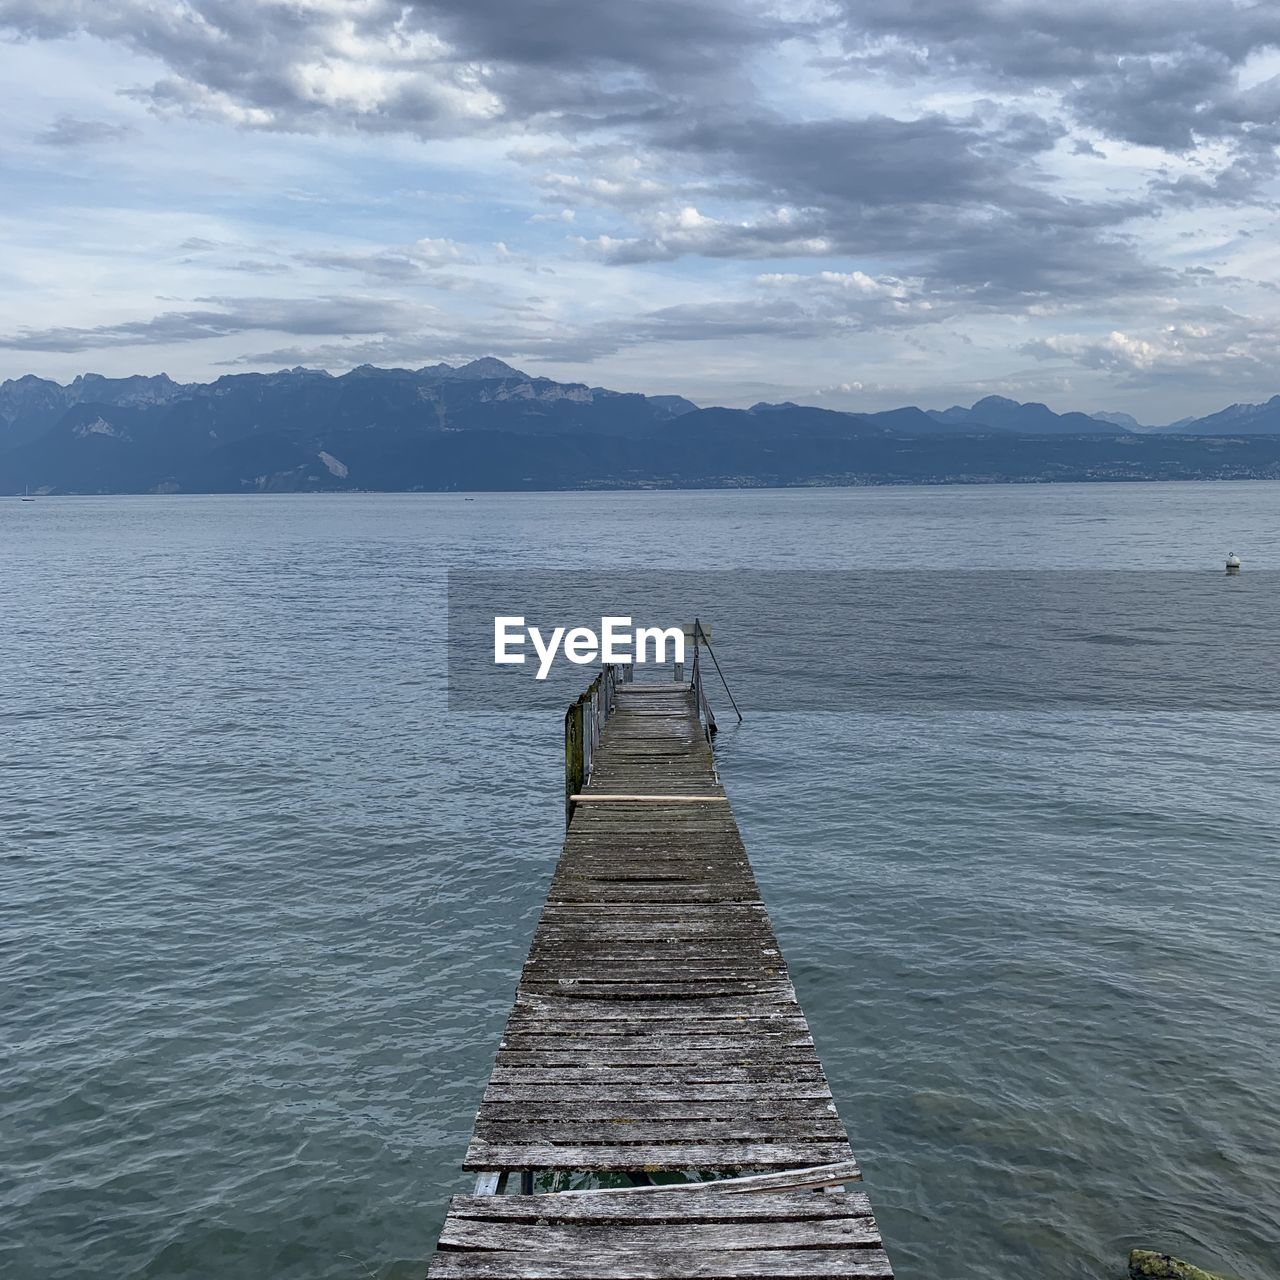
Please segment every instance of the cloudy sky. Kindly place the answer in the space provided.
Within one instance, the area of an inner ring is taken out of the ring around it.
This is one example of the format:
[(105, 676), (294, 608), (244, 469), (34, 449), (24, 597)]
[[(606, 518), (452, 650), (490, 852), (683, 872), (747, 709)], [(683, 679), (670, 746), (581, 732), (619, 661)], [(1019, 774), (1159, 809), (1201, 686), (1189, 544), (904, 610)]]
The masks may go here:
[(395, 0), (0, 0), (0, 98), (4, 111), (0, 216), (0, 376), (165, 371), (182, 380), (295, 365), (423, 364), (495, 354), (546, 376), (734, 404), (784, 397), (856, 410), (912, 402), (939, 407), (993, 393), (1162, 421), (1280, 392), (1280, 175), (1280, 4), (1219, 0)]

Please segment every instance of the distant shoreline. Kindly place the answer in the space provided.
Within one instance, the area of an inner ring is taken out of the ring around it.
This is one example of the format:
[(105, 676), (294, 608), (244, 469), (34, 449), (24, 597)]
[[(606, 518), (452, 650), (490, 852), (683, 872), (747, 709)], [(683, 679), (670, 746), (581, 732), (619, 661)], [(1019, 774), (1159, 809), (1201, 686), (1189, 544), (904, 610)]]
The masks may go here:
[[(765, 480), (755, 483), (661, 483), (549, 485), (482, 488), (370, 488), (344, 487), (254, 488), (215, 490), (185, 489), (163, 490), (149, 489), (33, 491), (31, 497), (44, 501), (60, 498), (152, 497), (163, 498), (362, 496), (476, 497), (509, 495), (770, 492), (866, 489), (1017, 488), (1060, 486), (1111, 486), (1126, 485), (1280, 483), (1280, 472), (1270, 475), (1146, 476), (973, 478), (838, 480), (780, 482)], [(22, 489), (11, 489), (1, 496), (13, 499), (22, 497)]]
[(267, 375), (229, 375), (211, 384), (181, 385), (161, 376), (110, 379), (88, 374), (65, 386), (30, 376), (0, 383), (0, 492), (42, 494), (299, 492), (546, 492), (1080, 483), (1229, 479), (1280, 479), (1280, 397), (1153, 431), (1090, 415), (995, 397), (939, 411), (910, 406), (876, 413), (849, 413), (787, 402), (740, 409), (698, 406), (677, 396), (648, 396), (535, 378), (490, 357), (465, 365), (403, 370), (362, 367), (338, 377), (300, 368)]

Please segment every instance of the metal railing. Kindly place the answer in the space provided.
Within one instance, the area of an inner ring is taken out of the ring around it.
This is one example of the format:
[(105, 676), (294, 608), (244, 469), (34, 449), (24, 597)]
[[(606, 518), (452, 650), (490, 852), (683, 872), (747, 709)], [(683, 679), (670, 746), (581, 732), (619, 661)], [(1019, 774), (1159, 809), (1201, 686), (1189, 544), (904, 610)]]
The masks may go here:
[(701, 674), (700, 651), (704, 643), (710, 657), (739, 722), (743, 721), (743, 716), (721, 669), (710, 642), (710, 636), (702, 625), (699, 619), (695, 618), (692, 630), (694, 646), (693, 684), (700, 714), (709, 740), (716, 734), (717, 730), (715, 719), (706, 696)]
[(706, 695), (701, 669), (700, 654), (700, 646), (695, 632), (693, 661), (691, 670), (692, 686), (699, 715), (708, 741), (712, 740), (718, 731), (715, 718)]
[[(607, 664), (578, 699), (568, 709), (565, 716), (565, 801), (566, 827), (571, 821), (575, 805), (573, 797), (581, 793), (591, 779), (595, 754), (599, 746), (603, 726), (616, 707), (618, 685), (632, 682), (635, 668), (629, 664)], [(689, 634), (693, 644), (691, 683), (698, 715), (709, 743), (719, 730), (706, 693), (701, 655), (704, 646), (711, 659), (740, 722), (742, 715), (723, 675), (710, 644), (710, 636), (696, 618)], [(682, 664), (677, 663), (674, 670), (675, 680), (683, 683), (684, 673)]]

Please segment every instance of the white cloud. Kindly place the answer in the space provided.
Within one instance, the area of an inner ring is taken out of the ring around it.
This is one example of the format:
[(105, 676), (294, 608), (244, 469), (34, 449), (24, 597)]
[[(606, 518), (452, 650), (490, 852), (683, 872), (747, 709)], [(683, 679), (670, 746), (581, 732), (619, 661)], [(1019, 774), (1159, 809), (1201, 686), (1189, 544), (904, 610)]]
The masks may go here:
[(684, 377), (686, 390), (770, 381), (743, 394), (922, 398), (970, 387), (1013, 387), (1036, 399), (1068, 391), (1108, 408), (1152, 396), (1174, 416), (1279, 383), (1275, 334), (1280, 315), (1275, 238), (1280, 32), (1272, 7), (1191, 0), (1163, 9), (1093, 0), (1065, 9), (1053, 1), (654, 0), (604, 11), (584, 0), (557, 0), (524, 24), (499, 0), (154, 0), (0, 0), (0, 92), (14, 158), (0, 220), (0, 330), (25, 341), (6, 355), (4, 372), (78, 373), (85, 343), (120, 373), (176, 358), (187, 377), (268, 349), (258, 313), (198, 299), (236, 300), (247, 284), (278, 291), (290, 323), (354, 294), (388, 303), (379, 320), (354, 305), (350, 335), (317, 331), (311, 348), (334, 358), (430, 343), (434, 352), (536, 354), (602, 381)]

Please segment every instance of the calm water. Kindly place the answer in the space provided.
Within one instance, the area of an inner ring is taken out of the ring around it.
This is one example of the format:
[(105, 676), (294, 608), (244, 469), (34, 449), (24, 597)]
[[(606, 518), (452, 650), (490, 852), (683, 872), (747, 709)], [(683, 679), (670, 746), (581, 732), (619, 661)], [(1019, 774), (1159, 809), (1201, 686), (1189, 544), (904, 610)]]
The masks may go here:
[[(46, 499), (0, 506), (0, 1267), (6, 1280), (62, 1277), (323, 1280), (420, 1277), (448, 1194), (469, 1185), (457, 1168), (556, 853), (562, 819), (560, 718), (446, 713), (442, 664), (444, 567), (1204, 567), (1236, 548), (1249, 567), (1280, 567), (1279, 488), (1229, 484), (600, 495)], [(752, 714), (746, 688), (747, 721), (718, 739), (722, 771), (902, 1280), (1102, 1280), (1123, 1275), (1126, 1249), (1150, 1244), (1252, 1280), (1275, 1276), (1280, 1247), (1280, 722), (1269, 715)]]

